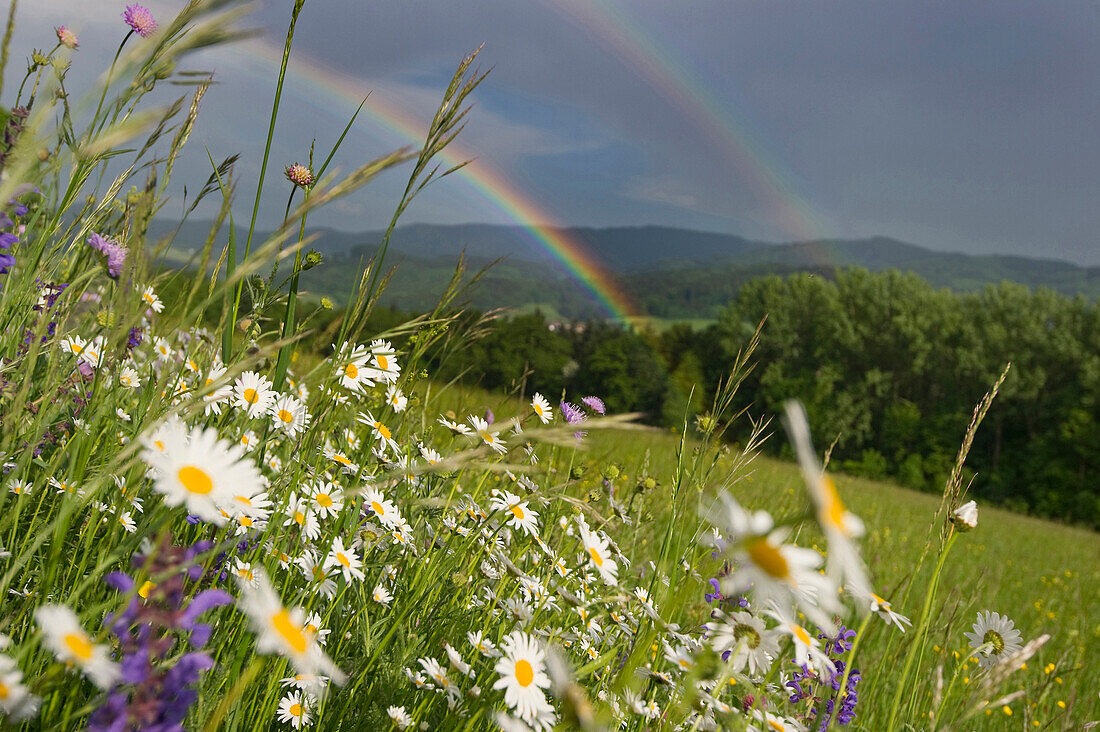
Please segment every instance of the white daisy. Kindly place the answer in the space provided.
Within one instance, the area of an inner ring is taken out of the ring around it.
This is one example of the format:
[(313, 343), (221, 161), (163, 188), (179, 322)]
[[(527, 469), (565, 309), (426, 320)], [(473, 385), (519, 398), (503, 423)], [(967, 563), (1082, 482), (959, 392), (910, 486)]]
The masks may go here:
[(310, 726), (312, 722), (310, 706), (311, 702), (309, 696), (305, 695), (299, 690), (282, 697), (277, 711), (279, 722), (290, 723), (295, 730)]
[(754, 676), (765, 673), (779, 653), (778, 634), (766, 629), (763, 621), (745, 612), (736, 612), (727, 616), (719, 611), (714, 611), (719, 621), (710, 636), (710, 642), (715, 651), (721, 654), (735, 672), (740, 671), (747, 666), (749, 674)]
[(582, 521), (579, 525), (582, 541), (592, 567), (596, 569), (600, 576), (607, 585), (617, 585), (618, 562), (613, 558), (608, 542), (605, 538), (590, 530)]
[(438, 423), (444, 426), (454, 434), (464, 436), (471, 434), (471, 429), (466, 425), (441, 415), (438, 419)]
[(174, 423), (156, 433), (157, 440), (147, 441), (141, 457), (153, 468), (155, 489), (164, 495), (165, 504), (172, 506), (185, 505), (189, 512), (219, 526), (226, 524), (226, 516), (220, 509), (222, 505), (228, 505), (236, 495), (253, 495), (262, 491), (262, 479), (255, 465), (243, 458), (243, 449), (219, 438), (216, 429), (197, 429), (189, 431), (182, 423)]
[(370, 345), (372, 356), (372, 364), (380, 373), (378, 378), (391, 384), (396, 383), (400, 373), (400, 367), (397, 362), (396, 353), (391, 344), (384, 340), (373, 340)]
[(312, 508), (308, 499), (292, 493), (289, 498), (284, 526), (289, 526), (297, 523), (305, 539), (314, 540), (320, 535), (320, 527), (318, 519)]
[(275, 395), (272, 389), (272, 383), (264, 376), (252, 371), (246, 371), (239, 376), (234, 383), (233, 391), (236, 405), (239, 409), (243, 409), (249, 418), (256, 418), (267, 414), (275, 399)]
[(413, 722), (411, 717), (402, 706), (389, 706), (387, 709), (387, 714), (398, 730), (404, 730), (411, 726)]
[(893, 610), (890, 602), (872, 592), (869, 597), (869, 606), (870, 610), (886, 620), (887, 623), (896, 625), (903, 632), (905, 632), (905, 625), (911, 625), (910, 619), (897, 613)]
[(550, 680), (544, 669), (545, 656), (536, 638), (521, 631), (513, 631), (502, 640), (503, 655), (496, 664), (495, 671), (501, 676), (493, 685), (493, 689), (504, 689), (505, 703), (523, 720), (530, 723), (552, 714), (552, 708), (545, 697), (544, 690), (550, 687)]
[(408, 399), (395, 385), (391, 384), (387, 389), (386, 394), (386, 402), (394, 411), (399, 413), (404, 411), (407, 407)]
[(44, 644), (51, 649), (58, 660), (75, 665), (99, 688), (105, 690), (111, 688), (120, 677), (121, 672), (117, 664), (110, 660), (110, 653), (107, 646), (94, 644), (81, 625), (75, 613), (68, 607), (61, 605), (44, 605), (35, 610), (35, 619), (44, 636)]
[(335, 569), (343, 575), (345, 582), (349, 584), (354, 580), (364, 580), (364, 573), (361, 568), (362, 562), (354, 550), (345, 546), (341, 537), (336, 537), (328, 554), (325, 561), (326, 568)]
[(337, 380), (341, 387), (357, 393), (363, 393), (366, 389), (375, 385), (375, 380), (381, 377), (381, 373), (370, 365), (370, 350), (363, 346), (352, 346), (345, 342), (333, 358)]
[(538, 417), (542, 424), (548, 424), (553, 418), (553, 411), (551, 406), (544, 396), (536, 392), (533, 397), (531, 403), (531, 407), (535, 415)]
[(159, 298), (151, 286), (147, 286), (142, 289), (141, 297), (148, 307), (152, 309), (154, 312), (159, 313), (163, 311), (164, 307), (163, 303)]
[(273, 403), (269, 411), (273, 426), (291, 438), (295, 437), (305, 429), (309, 422), (310, 416), (305, 405), (295, 397), (288, 395), (280, 395)]
[(376, 602), (386, 607), (388, 607), (393, 598), (392, 594), (382, 583), (378, 583), (372, 591), (372, 599)]
[(375, 514), (380, 522), (387, 528), (391, 529), (398, 525), (401, 521), (401, 516), (393, 504), (385, 498), (383, 494), (378, 490), (374, 488), (368, 488), (363, 492), (364, 500), (364, 506)]
[(964, 633), (982, 668), (987, 668), (1014, 654), (1022, 649), (1022, 636), (1008, 617), (995, 612), (984, 611), (979, 613), (970, 633)]
[(304, 625), (305, 613), (300, 608), (288, 609), (283, 606), (273, 587), (262, 573), (257, 573), (255, 586), (246, 582), (239, 582), (241, 593), (240, 606), (251, 619), (257, 638), (257, 650), (261, 653), (276, 653), (289, 659), (298, 672), (306, 674), (325, 674), (340, 686), (347, 678), (326, 655), (314, 638), (305, 632)]
[(118, 381), (121, 386), (132, 389), (136, 389), (140, 387), (142, 382), (140, 376), (136, 370), (128, 366), (124, 366), (119, 370), (118, 377)]
[(495, 431), (490, 431), (488, 422), (480, 417), (475, 416), (471, 416), (467, 419), (476, 433), (486, 445), (498, 453), (502, 454), (507, 451), (505, 443), (498, 436), (499, 433)]
[(521, 500), (520, 497), (508, 491), (499, 491), (490, 503), (492, 510), (508, 512), (507, 525), (514, 529), (520, 529), (530, 536), (538, 535), (538, 513), (528, 508), (528, 502)]
[(33, 696), (23, 682), (23, 674), (14, 660), (5, 655), (0, 655), (0, 708), (11, 721), (19, 721), (32, 717), (37, 711), (39, 701), (37, 697)]

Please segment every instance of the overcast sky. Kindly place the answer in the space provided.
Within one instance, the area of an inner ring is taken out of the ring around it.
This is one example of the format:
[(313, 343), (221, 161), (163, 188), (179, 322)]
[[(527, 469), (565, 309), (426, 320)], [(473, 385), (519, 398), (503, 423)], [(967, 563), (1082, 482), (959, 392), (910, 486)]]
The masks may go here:
[[(278, 165), (305, 158), (311, 138), (329, 146), (356, 107), (351, 89), (426, 123), (456, 63), (484, 42), (481, 63), (493, 71), (477, 92), (462, 150), (542, 211), (547, 223), (590, 225), (665, 223), (781, 241), (817, 236), (887, 235), (939, 249), (1046, 256), (1100, 265), (1100, 5), (1095, 2), (771, 0), (308, 0), (295, 37), (295, 54), (274, 159)], [(216, 158), (243, 152), (245, 189), (254, 186), (275, 76), (269, 57), (282, 42), (291, 2), (263, 0), (247, 24), (262, 31), (261, 41), (195, 57), (190, 66), (215, 71), (220, 84), (209, 93), (176, 193), (202, 185), (206, 145)], [(8, 93), (31, 46), (52, 47), (52, 26), (66, 22), (82, 35), (74, 61), (74, 81), (105, 69), (124, 31), (116, 0), (37, 0), (21, 2)], [(405, 222), (512, 221), (471, 179), (441, 183), (408, 211)], [(382, 228), (396, 200), (404, 174), (394, 173), (316, 220), (349, 230)], [(368, 115), (356, 128), (338, 159), (344, 170), (408, 141)], [(263, 206), (266, 222), (279, 217), (285, 199), (281, 190)], [(183, 5), (183, 0), (147, 2), (163, 18)], [(320, 77), (338, 80), (348, 94), (335, 96), (316, 83)], [(244, 219), (250, 194), (242, 189), (236, 217)]]

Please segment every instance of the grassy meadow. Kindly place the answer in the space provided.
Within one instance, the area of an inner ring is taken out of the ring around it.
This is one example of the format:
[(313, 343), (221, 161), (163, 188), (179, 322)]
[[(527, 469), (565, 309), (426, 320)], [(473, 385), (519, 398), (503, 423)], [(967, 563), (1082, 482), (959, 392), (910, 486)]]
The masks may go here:
[[(193, 0), (171, 19), (136, 4), (121, 5), (116, 60), (91, 89), (69, 89), (67, 71), (81, 61), (80, 41), (68, 27), (19, 29), (47, 49), (31, 56), (23, 84), (6, 89), (0, 210), (0, 725), (25, 730), (501, 729), (540, 730), (1074, 729), (1100, 716), (1096, 692), (1100, 573), (1097, 536), (968, 503), (960, 459), (940, 498), (829, 473), (796, 400), (744, 445), (722, 439), (728, 425), (750, 420), (731, 408), (752, 359), (750, 341), (703, 414), (686, 421), (681, 434), (641, 427), (635, 415), (609, 414), (598, 394), (528, 394), (521, 400), (435, 380), (425, 364), (461, 359), (490, 321), (470, 321), (454, 308), (462, 276), (445, 286), (435, 310), (379, 334), (366, 327), (386, 288), (386, 241), (361, 273), (346, 310), (299, 295), (299, 275), (322, 262), (307, 246), (315, 213), (394, 168), (409, 175), (388, 232), (423, 189), (448, 177), (438, 157), (460, 130), (480, 82), (476, 52), (461, 60), (420, 145), (365, 162), (341, 159), (341, 138), (302, 145), (304, 162), (268, 160), (281, 109), (282, 74), (275, 80), (260, 182), (238, 179), (233, 155), (216, 160), (198, 196), (217, 205), (221, 223), (249, 222), (244, 241), (213, 227), (193, 273), (163, 270), (164, 242), (149, 242), (149, 223), (164, 211), (179, 156), (192, 135), (210, 79), (189, 66), (194, 51), (238, 40), (247, 26), (247, 7), (231, 0)], [(286, 210), (284, 224), (269, 236), (253, 237), (262, 199)], [(766, 434), (791, 442), (798, 465), (764, 459), (757, 450)], [(290, 4), (283, 67), (287, 65), (304, 0)], [(181, 97), (160, 107), (147, 95), (170, 84)], [(286, 176), (264, 190), (265, 173), (275, 164)]]

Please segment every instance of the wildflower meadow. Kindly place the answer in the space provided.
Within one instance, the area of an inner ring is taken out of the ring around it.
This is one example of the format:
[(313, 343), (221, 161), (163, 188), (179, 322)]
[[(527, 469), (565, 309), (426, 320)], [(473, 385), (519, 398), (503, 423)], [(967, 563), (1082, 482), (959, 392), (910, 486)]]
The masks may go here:
[[(702, 417), (684, 420), (679, 435), (640, 426), (632, 414), (609, 414), (599, 394), (494, 394), (433, 378), (427, 358), (461, 364), (465, 347), (493, 322), (461, 320), (459, 273), (434, 310), (385, 332), (371, 332), (371, 315), (388, 279), (384, 238), (345, 309), (298, 290), (301, 272), (325, 264), (309, 247), (311, 216), (392, 168), (408, 177), (387, 232), (426, 186), (448, 185), (438, 155), (460, 132), (484, 74), (476, 52), (461, 60), (420, 145), (369, 161), (345, 160), (338, 140), (303, 141), (300, 160), (270, 160), (272, 135), (283, 116), (282, 75), (272, 79), (272, 106), (259, 182), (237, 177), (234, 156), (211, 158), (208, 178), (188, 183), (183, 209), (215, 211), (209, 235), (186, 268), (171, 261), (172, 238), (152, 239), (149, 228), (181, 194), (173, 175), (214, 78), (190, 66), (195, 52), (236, 41), (248, 33), (247, 7), (231, 0), (189, 0), (175, 17), (157, 17), (143, 5), (102, 2), (118, 19), (118, 52), (91, 89), (69, 88), (66, 75), (81, 62), (81, 40), (70, 28), (15, 27), (12, 1), (3, 56), (14, 31), (38, 44), (19, 87), (3, 87), (0, 214), (0, 724), (16, 729), (71, 730), (445, 729), (730, 730), (1078, 729), (1100, 716), (1100, 542), (1094, 534), (984, 508), (967, 497), (966, 453), (1001, 384), (974, 396), (973, 421), (957, 425), (960, 451), (940, 498), (832, 474), (826, 444), (815, 444), (796, 394), (773, 419), (734, 408), (762, 331), (747, 340)], [(271, 237), (254, 235), (261, 201), (287, 213)], [(294, 0), (288, 6), (283, 68), (291, 61), (295, 20), (315, 4)], [(763, 440), (788, 441), (798, 464), (760, 457)], [(736, 445), (723, 438), (733, 423), (752, 435)], [(274, 169), (286, 170), (278, 186), (264, 180)]]

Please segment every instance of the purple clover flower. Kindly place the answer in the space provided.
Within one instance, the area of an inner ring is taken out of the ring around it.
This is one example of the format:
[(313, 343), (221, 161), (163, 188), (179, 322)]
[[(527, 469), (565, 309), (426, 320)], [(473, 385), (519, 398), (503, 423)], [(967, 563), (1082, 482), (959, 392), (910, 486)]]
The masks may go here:
[(128, 253), (128, 249), (114, 239), (102, 236), (93, 232), (87, 240), (87, 244), (93, 249), (105, 255), (109, 277), (117, 279)]

